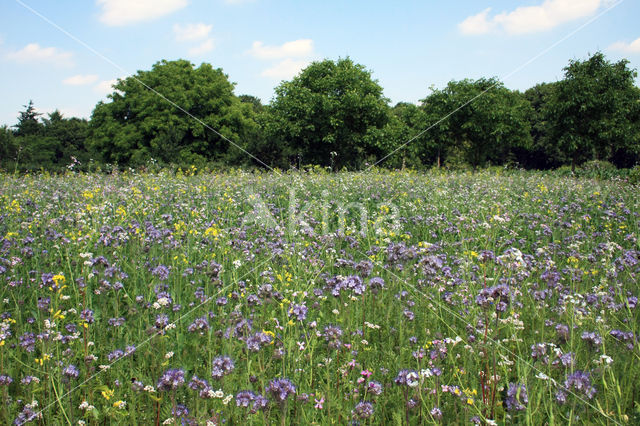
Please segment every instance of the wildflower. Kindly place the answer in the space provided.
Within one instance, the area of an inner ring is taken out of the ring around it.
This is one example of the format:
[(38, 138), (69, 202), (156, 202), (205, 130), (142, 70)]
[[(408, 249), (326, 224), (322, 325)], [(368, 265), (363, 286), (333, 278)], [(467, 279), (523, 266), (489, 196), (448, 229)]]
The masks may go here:
[(101, 395), (107, 400), (108, 400), (112, 398), (115, 392), (114, 391), (114, 390), (107, 389), (103, 391), (102, 390)]
[(227, 375), (233, 371), (235, 367), (233, 361), (230, 357), (226, 356), (219, 356), (213, 360), (212, 365), (212, 372), (211, 374), (214, 379), (220, 379), (224, 376)]
[(117, 401), (113, 403), (113, 407), (123, 410), (125, 409), (127, 404), (126, 401), (120, 400)]
[(236, 394), (236, 406), (240, 407), (244, 407), (247, 408), (253, 401), (256, 395), (254, 392), (248, 390), (244, 390), (239, 392)]
[(372, 403), (368, 401), (360, 401), (355, 407), (352, 411), (352, 414), (354, 418), (363, 420), (371, 417), (374, 412), (374, 408)]
[(394, 383), (398, 385), (406, 385), (410, 387), (416, 387), (419, 383), (419, 376), (417, 372), (413, 370), (404, 369), (400, 370), (398, 374), (394, 380)]
[(0, 377), (0, 386), (9, 386), (13, 381), (13, 379), (9, 376), (5, 374), (1, 374)]
[(164, 372), (158, 381), (157, 386), (158, 390), (162, 391), (175, 390), (179, 387), (183, 385), (185, 381), (184, 374), (184, 370), (180, 369), (171, 369)]
[(512, 411), (520, 411), (525, 410), (528, 403), (528, 397), (526, 388), (524, 384), (514, 383), (510, 382), (508, 386), (506, 397), (504, 402), (507, 410)]
[(94, 313), (91, 309), (86, 309), (81, 312), (80, 317), (84, 322), (88, 324), (92, 324), (95, 320), (94, 317)]
[(170, 272), (169, 268), (163, 265), (158, 266), (152, 270), (152, 275), (158, 277), (160, 281), (165, 281), (168, 277)]
[(271, 380), (266, 390), (272, 394), (277, 401), (281, 403), (285, 401), (289, 395), (295, 394), (296, 390), (295, 386), (289, 379), (285, 378), (279, 378)]
[(323, 404), (325, 400), (324, 397), (321, 397), (319, 400), (314, 398), (315, 403), (314, 408), (317, 409), (323, 409)]
[(262, 346), (268, 344), (273, 343), (272, 332), (259, 332), (254, 334), (247, 337), (245, 341), (248, 350), (255, 352), (259, 351)]
[(440, 408), (439, 407), (435, 407), (429, 411), (432, 417), (436, 420), (440, 420), (442, 418), (443, 414)]
[(290, 317), (295, 316), (298, 321), (304, 321), (306, 318), (308, 309), (307, 308), (304, 303), (300, 304), (293, 304), (290, 309), (288, 315)]
[(602, 339), (600, 335), (596, 332), (592, 332), (584, 331), (581, 336), (582, 340), (583, 340), (590, 344), (590, 346), (595, 347), (600, 346), (602, 343)]
[(342, 345), (340, 338), (342, 337), (343, 333), (342, 329), (336, 325), (329, 325), (324, 328), (323, 336), (328, 343), (329, 349), (339, 349)]
[(72, 365), (74, 364), (69, 364), (68, 366), (63, 369), (62, 374), (68, 379), (72, 378), (76, 380), (79, 376), (79, 371), (76, 366)]
[(564, 386), (556, 394), (556, 401), (561, 404), (566, 403), (566, 393), (573, 390), (581, 393), (589, 399), (592, 399), (596, 392), (596, 389), (592, 386), (589, 374), (590, 373), (578, 370), (568, 376), (564, 382)]

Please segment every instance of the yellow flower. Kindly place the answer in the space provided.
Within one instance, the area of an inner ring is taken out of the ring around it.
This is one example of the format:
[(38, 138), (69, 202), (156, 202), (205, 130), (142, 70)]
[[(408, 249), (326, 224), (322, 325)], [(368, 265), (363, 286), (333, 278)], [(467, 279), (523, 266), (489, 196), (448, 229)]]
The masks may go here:
[(113, 403), (113, 407), (118, 408), (124, 407), (125, 404), (126, 406), (126, 402), (121, 400), (119, 400)]
[(63, 274), (59, 273), (61, 274), (54, 275), (53, 278), (52, 278), (56, 285), (56, 286), (60, 286), (60, 285), (65, 283), (66, 281), (66, 279)]
[(114, 396), (114, 390), (107, 389), (107, 390), (101, 392), (102, 396), (107, 400)]

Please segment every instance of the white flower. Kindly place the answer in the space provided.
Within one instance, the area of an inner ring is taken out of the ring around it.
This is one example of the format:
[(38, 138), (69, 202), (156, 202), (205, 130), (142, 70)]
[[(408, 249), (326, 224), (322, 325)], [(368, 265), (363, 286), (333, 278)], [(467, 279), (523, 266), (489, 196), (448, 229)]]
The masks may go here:
[(169, 351), (171, 352), (167, 352), (164, 357), (166, 358), (164, 359), (169, 359), (173, 357), (174, 353), (173, 351)]
[(233, 394), (229, 394), (222, 401), (224, 405), (227, 405), (233, 398)]
[(165, 425), (169, 425), (174, 423), (175, 421), (176, 420), (172, 417), (165, 419), (162, 424)]

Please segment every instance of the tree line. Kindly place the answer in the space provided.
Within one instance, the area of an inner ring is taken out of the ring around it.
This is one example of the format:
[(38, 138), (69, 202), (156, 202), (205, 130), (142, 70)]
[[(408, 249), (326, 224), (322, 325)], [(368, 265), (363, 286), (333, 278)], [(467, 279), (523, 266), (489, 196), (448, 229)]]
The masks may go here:
[(629, 68), (629, 61), (611, 62), (599, 51), (585, 60), (571, 60), (564, 70), (562, 81), (538, 84), (523, 92), (511, 90), (496, 78), (450, 81), (443, 89), (433, 89), (417, 104), (402, 102), (392, 107), (382, 88), (365, 67), (347, 58), (314, 62), (289, 81), (282, 81), (268, 105), (251, 95), (234, 95), (234, 85), (223, 71), (205, 62), (197, 67), (185, 60), (159, 61), (151, 69), (117, 81), (106, 102), (98, 102), (89, 120), (63, 117), (58, 110), (43, 117), (29, 100), (14, 127), (0, 127), (0, 169), (7, 171), (63, 170), (67, 168), (85, 170), (119, 167), (145, 168), (151, 165), (207, 168), (240, 167), (277, 167), (283, 169), (311, 164), (336, 169), (359, 169), (376, 164), (388, 168), (458, 166), (512, 165), (525, 168), (548, 169), (568, 165), (573, 168), (591, 160), (607, 161), (619, 167), (631, 167), (640, 161), (640, 90), (635, 84), (636, 70)]

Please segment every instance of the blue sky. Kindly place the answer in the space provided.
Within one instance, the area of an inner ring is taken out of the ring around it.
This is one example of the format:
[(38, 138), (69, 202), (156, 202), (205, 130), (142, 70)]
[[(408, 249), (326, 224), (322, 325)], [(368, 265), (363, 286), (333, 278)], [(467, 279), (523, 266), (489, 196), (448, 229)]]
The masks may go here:
[(347, 56), (371, 70), (393, 105), (400, 101), (416, 102), (430, 93), (430, 87), (442, 87), (451, 79), (498, 77), (510, 88), (524, 90), (538, 83), (559, 80), (569, 59), (584, 59), (599, 49), (613, 62), (626, 57), (634, 68), (640, 68), (640, 2), (633, 0), (552, 0), (394, 1), (330, 0), (320, 1), (244, 0), (102, 0), (81, 1), (60, 0), (2, 0), (0, 7), (0, 94), (0, 124), (14, 125), (19, 112), (30, 98), (41, 113), (59, 108), (65, 116), (89, 117), (96, 103), (105, 99), (113, 80), (149, 68), (159, 60), (185, 58), (197, 65), (206, 61), (222, 69), (236, 85), (236, 94), (253, 94), (267, 104), (273, 95), (273, 89), (283, 80), (288, 80), (312, 60), (333, 59)]

